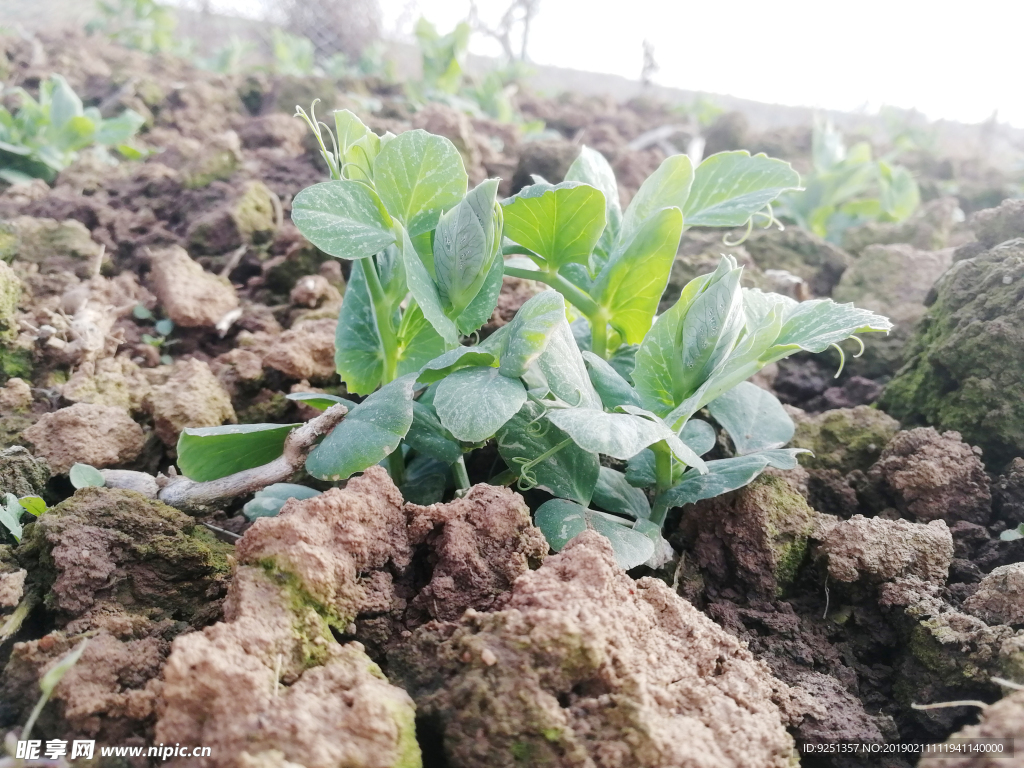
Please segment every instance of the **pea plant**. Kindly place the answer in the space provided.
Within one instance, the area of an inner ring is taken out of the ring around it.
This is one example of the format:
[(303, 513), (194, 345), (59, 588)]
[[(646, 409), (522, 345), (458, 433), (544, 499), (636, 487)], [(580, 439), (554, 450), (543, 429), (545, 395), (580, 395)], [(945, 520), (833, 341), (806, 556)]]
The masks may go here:
[[(285, 483), (299, 467), (320, 480), (339, 481), (382, 461), (408, 499), (439, 501), (450, 484), (464, 490), (470, 483), (463, 456), (493, 440), (502, 461), (484, 481), (545, 490), (552, 498), (536, 509), (536, 521), (555, 551), (586, 527), (608, 536), (623, 567), (664, 560), (662, 529), (669, 509), (743, 487), (767, 467), (793, 468), (796, 450), (782, 448), (793, 434), (793, 424), (772, 394), (744, 381), (764, 366), (799, 351), (821, 352), (857, 333), (890, 329), (885, 317), (828, 300), (802, 301), (740, 287), (741, 267), (725, 255), (714, 273), (691, 280), (674, 306), (655, 318), (684, 226), (740, 226), (800, 180), (786, 163), (737, 151), (711, 156), (694, 170), (685, 156), (669, 157), (621, 212), (614, 177), (602, 155), (585, 149), (563, 184), (539, 182), (502, 201), (493, 178), (470, 190), (460, 156), (449, 140), (420, 131), (378, 137), (348, 111), (339, 111), (333, 133), (312, 115), (308, 117), (333, 179), (300, 191), (293, 201), (293, 221), (310, 242), (332, 256), (356, 261), (337, 325), (336, 363), (342, 382), (360, 401), (311, 392), (290, 396), (325, 412), (307, 424), (261, 424), (184, 430), (178, 445), (178, 462), (185, 479), (164, 487), (160, 497), (177, 499), (268, 487), (246, 506), (250, 518), (276, 513), (287, 498), (316, 492)], [(550, 285), (523, 304), (511, 322), (477, 343), (474, 337), (495, 308), (505, 273)], [(733, 457), (703, 460), (718, 438), (703, 410), (730, 435)], [(525, 259), (534, 267), (509, 266)]]
[(142, 116), (131, 110), (125, 110), (119, 117), (104, 119), (95, 107), (85, 108), (81, 100), (61, 75), (54, 75), (40, 85), (38, 101), (21, 88), (13, 89), (20, 102), (20, 107), (13, 115), (6, 107), (0, 106), (0, 179), (10, 184), (21, 183), (36, 177), (52, 183), (59, 172), (72, 163), (81, 151), (91, 147), (104, 150), (108, 147), (115, 148), (124, 156), (135, 160), (143, 154), (128, 143), (145, 122)]

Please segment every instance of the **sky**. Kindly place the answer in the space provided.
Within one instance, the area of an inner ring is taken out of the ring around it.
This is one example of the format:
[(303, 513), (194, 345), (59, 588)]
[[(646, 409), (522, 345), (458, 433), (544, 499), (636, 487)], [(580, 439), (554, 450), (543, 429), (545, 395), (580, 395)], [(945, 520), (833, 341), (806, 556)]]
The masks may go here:
[[(942, 118), (971, 123), (986, 121), (997, 111), (997, 119), (1024, 129), (1024, 98), (1021, 31), (1024, 26), (1024, 3), (1019, 0), (973, 0), (969, 3), (860, 0), (856, 3), (827, 0), (723, 0), (696, 3), (685, 0), (540, 0), (528, 52), (534, 63), (638, 77), (641, 70), (643, 40), (651, 41), (659, 70), (652, 80), (659, 84), (774, 103), (850, 111), (876, 111), (882, 104), (917, 110), (934, 120)], [(444, 32), (468, 15), (469, 0), (381, 0), (387, 32), (407, 36), (421, 14)], [(508, 5), (509, 0), (477, 0), (482, 18), (497, 19)], [(495, 44), (477, 36), (470, 45), (474, 53), (496, 54)]]

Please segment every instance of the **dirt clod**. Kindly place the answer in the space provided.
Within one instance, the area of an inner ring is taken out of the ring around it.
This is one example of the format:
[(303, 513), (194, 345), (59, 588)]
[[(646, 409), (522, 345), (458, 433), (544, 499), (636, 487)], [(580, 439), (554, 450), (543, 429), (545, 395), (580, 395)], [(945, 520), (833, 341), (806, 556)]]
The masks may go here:
[(23, 432), (23, 438), (33, 444), (36, 454), (47, 461), (54, 472), (60, 474), (68, 472), (73, 464), (81, 462), (99, 468), (127, 463), (139, 456), (145, 441), (143, 430), (130, 416), (125, 408), (87, 403), (79, 403), (44, 415), (34, 425)]
[(239, 304), (235, 290), (227, 280), (206, 272), (198, 263), (192, 260), (184, 249), (175, 246), (153, 252), (151, 259), (151, 273), (152, 287), (167, 315), (178, 325), (185, 327), (214, 327), (230, 312), (237, 309)]
[(230, 397), (207, 363), (192, 358), (176, 361), (170, 375), (165, 383), (153, 389), (150, 399), (156, 434), (169, 446), (174, 446), (181, 431), (186, 428), (219, 426), (236, 420)]
[(1024, 563), (1016, 563), (996, 568), (981, 580), (978, 590), (965, 602), (964, 606), (967, 611), (991, 624), (1024, 625)]
[(963, 442), (959, 433), (953, 432), (940, 433), (931, 428), (918, 428), (898, 433), (889, 443), (878, 461), (868, 470), (868, 478), (880, 487), (896, 508), (922, 522), (941, 519), (951, 524), (959, 520), (982, 524), (990, 519), (992, 499), (988, 479), (979, 456), (980, 451)]
[(834, 524), (822, 534), (821, 551), (828, 556), (828, 572), (831, 577), (843, 582), (854, 582), (863, 576), (872, 581), (886, 581), (906, 576), (916, 576), (926, 582), (941, 584), (945, 582), (953, 552), (952, 537), (944, 521), (934, 520), (926, 525), (900, 520), (891, 520), (854, 515), (851, 519)]

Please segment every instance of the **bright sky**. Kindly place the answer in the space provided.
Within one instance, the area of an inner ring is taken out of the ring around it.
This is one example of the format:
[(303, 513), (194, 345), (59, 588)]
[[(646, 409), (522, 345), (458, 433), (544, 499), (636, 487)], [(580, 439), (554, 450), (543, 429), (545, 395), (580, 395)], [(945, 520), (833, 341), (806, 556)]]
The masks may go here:
[[(659, 84), (777, 103), (853, 111), (887, 105), (917, 109), (932, 119), (944, 118), (966, 122), (982, 122), (998, 109), (998, 119), (1024, 129), (1024, 88), (1021, 81), (1024, 4), (1021, 0), (975, 0), (957, 3), (914, 0), (860, 0), (856, 3), (827, 0), (720, 0), (711, 3), (680, 0), (542, 0), (531, 32), (530, 55), (535, 63), (640, 77), (643, 39), (651, 41), (660, 70), (653, 79)], [(388, 31), (408, 34), (419, 15), (425, 16), (445, 32), (468, 14), (469, 0), (381, 0)], [(497, 19), (510, 0), (477, 0), (483, 18)], [(473, 42), (470, 49), (484, 55), (496, 50), (481, 37)]]

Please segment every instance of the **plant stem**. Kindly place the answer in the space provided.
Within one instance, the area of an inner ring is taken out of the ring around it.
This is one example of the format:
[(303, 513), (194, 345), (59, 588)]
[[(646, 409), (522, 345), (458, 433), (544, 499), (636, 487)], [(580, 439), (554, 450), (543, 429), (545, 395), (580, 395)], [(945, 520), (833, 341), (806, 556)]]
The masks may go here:
[(382, 384), (388, 384), (397, 377), (397, 360), (398, 354), (396, 334), (393, 325), (389, 306), (372, 258), (362, 258), (360, 262), (372, 301), (384, 355), (384, 369), (382, 379)]
[(663, 526), (670, 507), (665, 492), (672, 487), (672, 454), (666, 443), (662, 441), (651, 446), (655, 456), (655, 469), (657, 494), (649, 521), (659, 526)]
[(596, 315), (603, 310), (596, 301), (581, 289), (567, 280), (556, 272), (523, 269), (506, 266), (504, 271), (506, 275), (544, 283), (554, 288), (587, 317)]
[(459, 459), (452, 465), (453, 474), (457, 485), (460, 490), (468, 490), (471, 486), (467, 470), (464, 459), (464, 455), (460, 455)]
[[(360, 262), (372, 300), (384, 357), (383, 363), (382, 386), (397, 379), (398, 346), (389, 306), (372, 258), (362, 258)], [(397, 485), (404, 483), (405, 473), (404, 458), (400, 446), (388, 458), (388, 468), (393, 482)]]
[(591, 330), (591, 351), (596, 355), (604, 359), (608, 359), (607, 340), (607, 317), (605, 312), (602, 308), (599, 312), (594, 315), (588, 315), (587, 317)]

